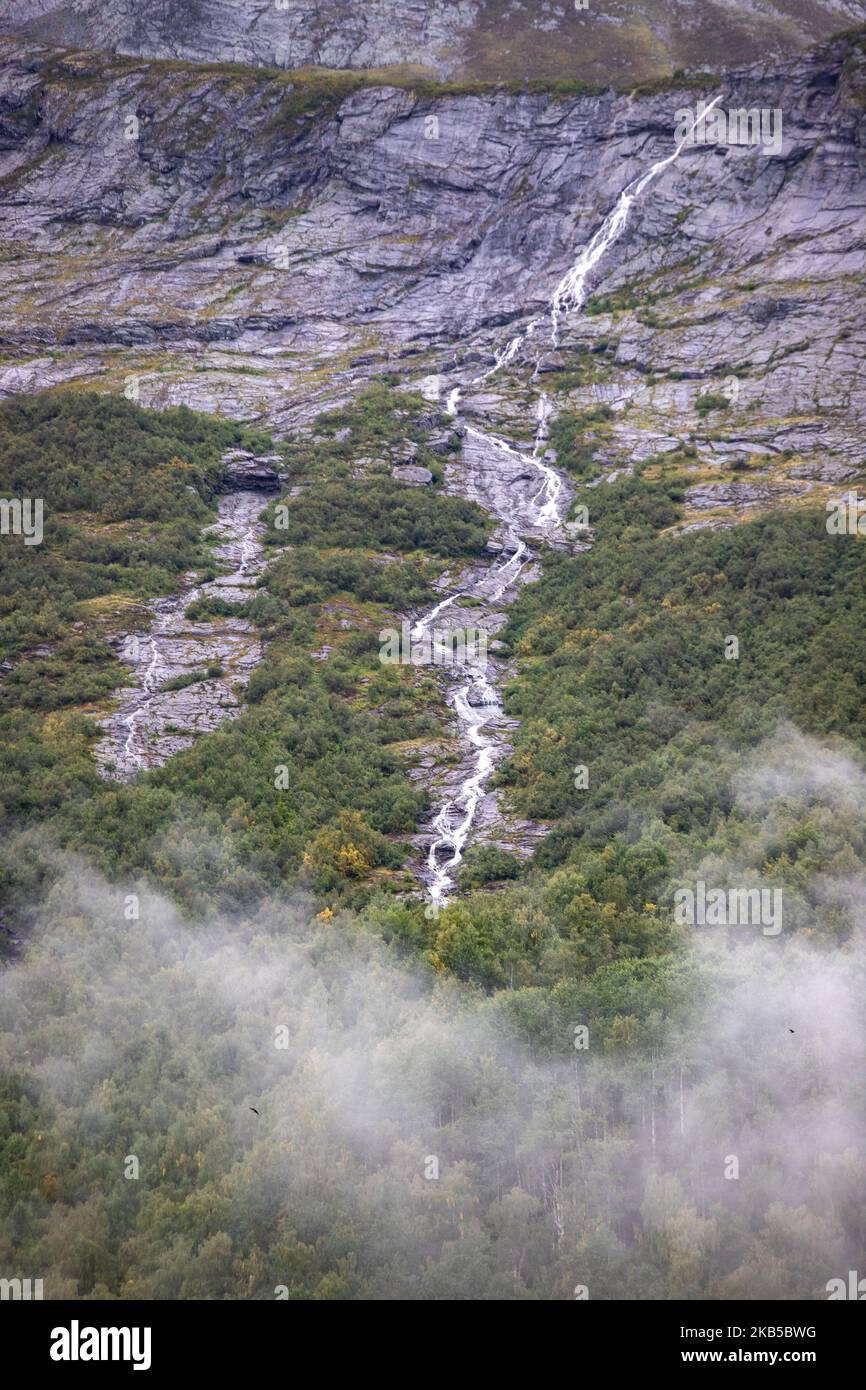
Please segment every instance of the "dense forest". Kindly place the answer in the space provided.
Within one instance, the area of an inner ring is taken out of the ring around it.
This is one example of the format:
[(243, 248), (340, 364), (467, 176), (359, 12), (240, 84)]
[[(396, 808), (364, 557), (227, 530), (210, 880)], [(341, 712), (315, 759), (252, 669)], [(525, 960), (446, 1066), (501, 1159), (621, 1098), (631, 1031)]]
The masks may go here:
[[(272, 447), (268, 439), (182, 409), (156, 414), (116, 398), (55, 394), (0, 406), (0, 492), (49, 498), (43, 546), (2, 539), (3, 967), (0, 977), (0, 1264), (45, 1276), (47, 1298), (435, 1299), (815, 1298), (829, 1278), (866, 1263), (861, 1069), (866, 781), (866, 569), (855, 537), (829, 537), (819, 508), (781, 510), (726, 529), (680, 532), (684, 459), (653, 460), (611, 484), (592, 486), (585, 439), (605, 418), (563, 420), (558, 440), (593, 528), (589, 552), (546, 555), (540, 582), (525, 587), (500, 635), (515, 660), (507, 711), (522, 721), (500, 782), (516, 809), (551, 829), (528, 864), (488, 846), (466, 854), (459, 899), (431, 914), (405, 868), (406, 844), (428, 802), (408, 773), (407, 750), (448, 727), (440, 689), (429, 672), (379, 662), (379, 628), (428, 602), (443, 566), (481, 554), (491, 528), (477, 506), (446, 495), (417, 421), (425, 403), (383, 381), (352, 406), (318, 420), (315, 439), (282, 446), (291, 485), (264, 510), (271, 562), (244, 610), (267, 640), (243, 715), (127, 785), (104, 781), (93, 762), (94, 717), (122, 678), (110, 640), (136, 606), (215, 566), (205, 534), (223, 451)], [(675, 920), (674, 892), (696, 878), (782, 888), (786, 931), (770, 940), (751, 927), (688, 929)], [(407, 437), (434, 466), (431, 490), (404, 489), (385, 470), (354, 479), (344, 428), (372, 455)]]

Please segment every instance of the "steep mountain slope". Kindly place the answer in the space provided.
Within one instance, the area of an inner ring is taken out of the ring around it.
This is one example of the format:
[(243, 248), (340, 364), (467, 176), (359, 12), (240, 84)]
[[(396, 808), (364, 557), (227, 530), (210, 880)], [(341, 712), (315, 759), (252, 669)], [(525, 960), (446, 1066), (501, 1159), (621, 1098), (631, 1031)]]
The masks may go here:
[[(824, 1299), (845, 1271), (864, 1269), (863, 908), (866, 873), (865, 547), (827, 527), (823, 502), (863, 479), (864, 36), (848, 35), (804, 56), (644, 85), (434, 83), (411, 71), (288, 73), (6, 44), (0, 67), (0, 698), (0, 1171), (1, 1272), (39, 1275), (49, 1299), (466, 1300)], [(776, 148), (685, 141), (698, 101), (780, 117)], [(103, 20), (183, 16), (237, 18), (237, 5), (99, 7)], [(435, 662), (436, 628), (470, 628), (490, 639), (482, 659)], [(480, 64), (514, 41), (506, 23), (474, 33)], [(103, 43), (88, 0), (71, 0), (62, 22)], [(8, 522), (23, 498), (40, 507), (39, 543)], [(562, 39), (548, 27), (531, 50), (544, 59)], [(713, 922), (703, 911), (708, 885), (727, 900)], [(362, 33), (375, 5), (341, 9)]]
[(418, 0), (366, 0), (357, 6), (334, 0), (205, 0), (75, 0), (7, 0), (0, 31), (24, 33), (50, 42), (108, 49), (138, 56), (227, 61), (294, 68), (310, 65), (357, 69), (404, 63), (418, 64), (442, 76), (471, 75), (489, 78), (582, 77), (596, 81), (637, 80), (683, 66), (742, 64), (763, 56), (790, 52), (865, 19), (863, 0), (646, 0), (638, 10), (630, 0), (609, 0), (602, 6), (562, 0)]
[[(445, 470), (445, 487), (480, 504), (494, 520), (500, 580), (483, 565), (441, 575), (431, 625), (444, 605), (453, 624), (467, 602), (491, 639), (531, 568), (538, 540), (568, 549), (584, 540), (563, 528), (570, 494), (553, 464), (590, 483), (671, 458), (688, 484), (676, 528), (717, 527), (777, 504), (820, 503), (861, 476), (864, 452), (861, 297), (864, 265), (864, 39), (850, 35), (802, 58), (632, 91), (509, 91), (471, 84), (445, 88), (414, 77), (273, 73), (10, 46), (0, 76), (1, 393), (85, 385), (124, 393), (145, 406), (187, 405), (289, 435), (307, 432), (325, 409), (345, 406), (376, 378), (423, 393), (434, 406), (419, 443), (447, 451), (449, 415), (462, 441), (459, 467)], [(507, 823), (488, 782), (511, 734), (496, 693), (508, 671), (494, 659), (483, 681), (470, 671), (449, 691), (465, 740), (443, 765), (439, 749), (415, 750), (435, 804), (414, 845), (431, 881), (463, 828), (524, 856), (542, 832), (529, 821)], [(772, 146), (680, 142), (699, 102), (778, 113), (782, 129)], [(172, 696), (154, 725), (134, 687), (121, 702), (107, 759), (128, 773), (132, 729), (174, 747), (174, 710), (193, 698)], [(134, 663), (144, 684), (200, 674), (179, 660), (171, 628), (167, 663), (143, 630)], [(376, 478), (410, 461), (417, 444), (396, 438), (397, 455), (348, 442), (351, 476)], [(202, 728), (232, 704), (214, 683), (202, 687)], [(479, 729), (492, 720), (500, 737), (495, 759)], [(576, 285), (581, 313), (567, 312)]]
[[(786, 469), (849, 468), (863, 457), (864, 393), (856, 368), (864, 264), (863, 43), (847, 38), (799, 59), (642, 94), (442, 91), (410, 80), (384, 86), (355, 76), (302, 78), (6, 48), (0, 79), (0, 293), (3, 309), (0, 391), (13, 392), (72, 380), (130, 391), (145, 404), (180, 402), (288, 429), (355, 393), (364, 377), (395, 365), (416, 384), (430, 375), (465, 388), (526, 317), (538, 312), (628, 182), (673, 151), (677, 111), (721, 94), (726, 107), (779, 108), (784, 125), (780, 152), (710, 143), (686, 148), (633, 210), (624, 233), (593, 272), (587, 316), (563, 324), (556, 352), (548, 336), (542, 367), (556, 410), (605, 402), (614, 409), (602, 460), (613, 466), (681, 442), (695, 442), (712, 475), (724, 458), (766, 457)], [(524, 387), (501, 372), (463, 405), (506, 427), (525, 430)], [(714, 394), (736, 372), (737, 401), (709, 427), (697, 398)]]

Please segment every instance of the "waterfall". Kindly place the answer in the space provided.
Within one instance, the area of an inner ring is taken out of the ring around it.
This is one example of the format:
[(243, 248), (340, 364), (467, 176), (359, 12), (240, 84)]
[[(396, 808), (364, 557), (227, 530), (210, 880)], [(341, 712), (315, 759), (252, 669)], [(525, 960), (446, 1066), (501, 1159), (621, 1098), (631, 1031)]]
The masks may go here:
[[(494, 681), (487, 671), (456, 665), (459, 684), (451, 700), (458, 722), (476, 753), (471, 775), (466, 777), (456, 795), (443, 803), (433, 822), (434, 837), (427, 856), (428, 890), (434, 911), (445, 905), (454, 886), (454, 872), (459, 866), (488, 779), (496, 764), (496, 743), (482, 731), (504, 714)], [(560, 323), (565, 315), (580, 311), (584, 304), (588, 277), (625, 230), (632, 207), (652, 182), (679, 157), (698, 121), (672, 152), (626, 186), (613, 208), (554, 289), (545, 316), (535, 318), (496, 354), (493, 366), (471, 381), (476, 386), (513, 361), (545, 317), (550, 319), (552, 344), (558, 345)], [(503, 451), (522, 469), (535, 468), (541, 484), (532, 499), (531, 528), (545, 532), (560, 526), (563, 481), (556, 469), (545, 463), (541, 452), (548, 437), (551, 406), (548, 396), (540, 391), (536, 407), (535, 445), (531, 455), (525, 455), (495, 435), (468, 425), (466, 435), (493, 450)], [(527, 562), (527, 544), (518, 534), (507, 496), (499, 513), (514, 551), (492, 573), (492, 592), (485, 592), (485, 581), (478, 585), (477, 594), (488, 604), (497, 604), (517, 581)], [(412, 635), (420, 637), (430, 630), (437, 615), (460, 595), (455, 594), (440, 602), (416, 623)], [(455, 386), (447, 396), (447, 414), (457, 417), (462, 390)], [(473, 685), (481, 697), (480, 702), (469, 703)], [(721, 99), (721, 94), (703, 111), (705, 116)], [(537, 360), (532, 380), (539, 374)]]
[[(652, 165), (650, 170), (629, 184), (621, 194), (613, 210), (580, 253), (572, 266), (556, 287), (550, 304), (551, 334), (554, 345), (558, 343), (559, 321), (563, 314), (580, 310), (584, 302), (587, 278), (611, 245), (617, 241), (625, 229), (632, 206), (642, 193), (659, 174), (679, 157), (697, 123), (697, 118), (672, 154)], [(704, 111), (704, 117), (721, 99), (721, 93)]]

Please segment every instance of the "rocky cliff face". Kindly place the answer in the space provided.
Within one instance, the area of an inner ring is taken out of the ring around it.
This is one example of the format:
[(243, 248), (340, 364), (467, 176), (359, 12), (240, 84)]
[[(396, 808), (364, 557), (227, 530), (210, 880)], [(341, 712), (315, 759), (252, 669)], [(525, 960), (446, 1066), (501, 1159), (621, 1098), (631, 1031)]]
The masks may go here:
[[(779, 153), (746, 146), (696, 144), (662, 172), (591, 279), (599, 313), (564, 322), (556, 350), (545, 327), (541, 365), (556, 409), (606, 402), (616, 411), (601, 451), (610, 467), (689, 441), (709, 471), (764, 459), (763, 485), (799, 496), (817, 468), (843, 477), (863, 456), (864, 387), (858, 379), (864, 258), (863, 41), (845, 40), (796, 60), (740, 70), (718, 82), (642, 95), (481, 92), (445, 94), (411, 83), (382, 86), (345, 78), (307, 79), (6, 47), (0, 68), (1, 391), (8, 393), (70, 380), (122, 390), (149, 405), (178, 401), (288, 428), (356, 391), (363, 376), (396, 366), (409, 379), (467, 387), (514, 326), (540, 309), (628, 182), (673, 151), (677, 111), (721, 94), (724, 107), (770, 107), (783, 113)], [(466, 403), (500, 427), (525, 428), (522, 389), (505, 371)], [(736, 373), (736, 399), (722, 418), (695, 410), (698, 397), (715, 392)], [(743, 479), (730, 478), (727, 505), (739, 509)]]
[(639, 8), (630, 0), (580, 0), (387, 0), (255, 0), (80, 0), (5, 0), (0, 32), (26, 34), (53, 43), (105, 49), (138, 56), (242, 63), (297, 68), (306, 65), (356, 69), (415, 63), (440, 75), (473, 74), (490, 78), (579, 76), (604, 83), (619, 79), (632, 82), (682, 65), (710, 67), (747, 62), (767, 54), (788, 52), (866, 19), (863, 0), (643, 0)]
[(177, 0), (169, 6), (157, 0), (87, 0), (74, 6), (47, 0), (13, 0), (3, 20), (4, 32), (21, 32), (63, 44), (105, 49), (147, 57), (172, 57), (197, 61), (209, 60), (296, 68), (311, 64), (332, 68), (358, 68), (413, 63), (443, 71), (455, 63), (461, 34), (473, 25), (480, 7), (476, 0), (402, 0), (397, 7), (389, 0), (366, 0), (361, 5), (313, 0), (263, 0), (252, 6), (244, 0)]

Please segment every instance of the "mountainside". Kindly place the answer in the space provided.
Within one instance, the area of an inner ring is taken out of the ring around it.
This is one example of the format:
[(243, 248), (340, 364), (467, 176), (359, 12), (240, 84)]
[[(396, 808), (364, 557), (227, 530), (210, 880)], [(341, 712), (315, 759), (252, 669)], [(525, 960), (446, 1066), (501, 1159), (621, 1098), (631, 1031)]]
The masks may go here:
[(0, 21), (0, 32), (28, 34), (51, 43), (105, 49), (135, 56), (225, 61), (283, 67), (373, 68), (396, 64), (417, 64), (440, 76), (479, 76), (490, 79), (579, 77), (601, 82), (638, 80), (683, 66), (717, 68), (792, 51), (866, 19), (863, 0), (656, 0), (647, 0), (637, 9), (632, 0), (611, 0), (579, 6), (571, 0), (406, 0), (367, 0), (352, 6), (341, 0), (263, 0), (252, 6), (242, 0), (82, 0), (8, 0)]
[[(538, 312), (629, 181), (673, 150), (676, 113), (721, 94), (724, 106), (779, 108), (784, 126), (779, 154), (728, 145), (695, 145), (664, 169), (592, 276), (587, 315), (562, 323), (558, 350), (548, 336), (541, 366), (558, 410), (607, 402), (615, 413), (605, 450), (611, 466), (694, 437), (702, 461), (716, 470), (725, 455), (770, 459), (764, 487), (789, 486), (781, 475), (823, 467), (831, 479), (862, 457), (863, 385), (856, 368), (864, 265), (864, 45), (843, 40), (801, 59), (640, 95), (436, 91), (424, 84), (381, 85), (351, 76), (294, 80), (240, 71), (5, 49), (0, 80), (0, 288), (3, 310), (0, 392), (71, 381), (133, 391), (143, 404), (181, 402), (285, 429), (357, 391), (360, 379), (396, 364), (417, 383), (432, 375), (465, 387), (525, 317)], [(504, 372), (485, 385), (483, 412), (506, 423), (524, 408)], [(711, 424), (694, 405), (735, 373), (737, 401)]]
[(484, 3), (106, 3), (15, 0), (0, 48), (0, 1283), (44, 1280), (46, 1299), (215, 1301), (225, 1337), (234, 1301), (821, 1300), (866, 1266), (864, 1055), (866, 1051), (866, 548), (866, 395), (862, 304), (866, 263), (866, 29), (795, 52), (859, 5), (625, 3), (600, 10)]

